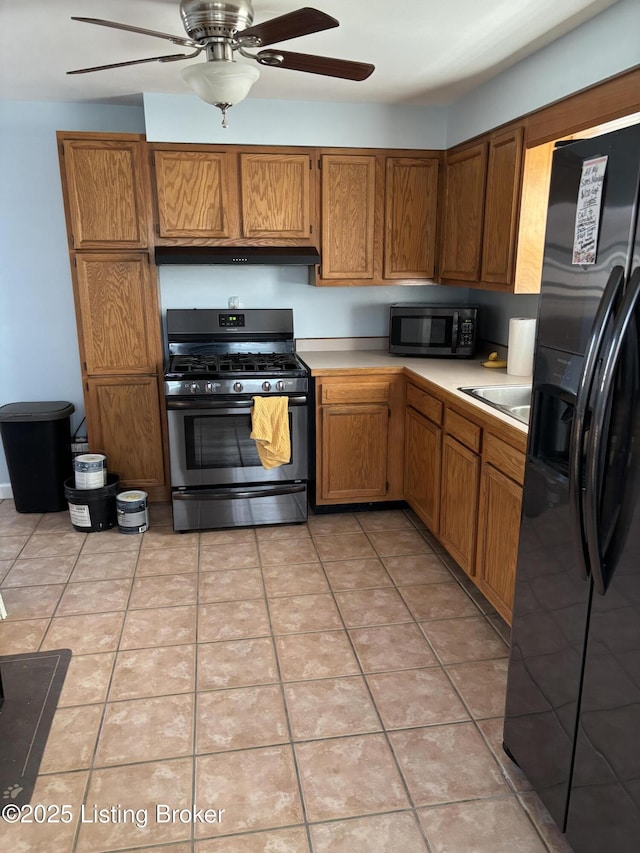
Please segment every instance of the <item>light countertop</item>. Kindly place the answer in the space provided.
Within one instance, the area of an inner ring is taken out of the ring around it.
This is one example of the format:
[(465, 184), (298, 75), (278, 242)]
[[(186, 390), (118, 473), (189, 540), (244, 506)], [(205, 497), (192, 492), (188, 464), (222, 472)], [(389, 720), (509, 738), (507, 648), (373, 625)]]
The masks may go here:
[(361, 372), (365, 374), (389, 372), (403, 372), (429, 381), (469, 404), (525, 433), (529, 431), (526, 425), (458, 389), (464, 387), (531, 384), (531, 376), (516, 376), (508, 375), (505, 368), (491, 369), (482, 367), (481, 362), (487, 359), (458, 359), (414, 358), (392, 355), (382, 350), (322, 350), (314, 351), (301, 349), (296, 353), (310, 368), (313, 376), (329, 374), (344, 375)]

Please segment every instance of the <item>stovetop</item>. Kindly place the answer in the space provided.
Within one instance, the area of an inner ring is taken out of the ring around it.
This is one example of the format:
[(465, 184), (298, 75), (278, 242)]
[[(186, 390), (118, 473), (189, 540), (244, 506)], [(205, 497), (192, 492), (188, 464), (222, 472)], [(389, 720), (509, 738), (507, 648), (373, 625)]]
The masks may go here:
[(190, 355), (171, 355), (165, 373), (165, 379), (231, 378), (254, 377), (303, 377), (308, 375), (308, 369), (295, 354), (291, 353), (201, 353)]

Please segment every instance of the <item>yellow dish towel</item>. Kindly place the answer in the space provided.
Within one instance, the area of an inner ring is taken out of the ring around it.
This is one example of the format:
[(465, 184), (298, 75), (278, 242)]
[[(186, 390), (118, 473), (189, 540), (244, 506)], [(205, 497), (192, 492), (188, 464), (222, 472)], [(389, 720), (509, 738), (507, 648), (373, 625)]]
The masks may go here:
[(252, 431), (250, 437), (255, 440), (261, 463), (266, 470), (290, 462), (291, 450), (288, 411), (288, 397), (266, 397), (254, 396), (253, 400), (254, 404), (252, 412)]

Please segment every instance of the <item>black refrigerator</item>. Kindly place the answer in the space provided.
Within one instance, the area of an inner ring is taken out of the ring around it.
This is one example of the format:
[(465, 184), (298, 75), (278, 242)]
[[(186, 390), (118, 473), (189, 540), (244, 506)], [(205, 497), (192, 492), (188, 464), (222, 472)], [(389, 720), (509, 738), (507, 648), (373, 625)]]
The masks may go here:
[(576, 853), (637, 853), (640, 849), (640, 236), (638, 218), (640, 183), (640, 124), (594, 138), (557, 145), (553, 158), (533, 378), (532, 402), (516, 580), (504, 730), (504, 749), (521, 767)]

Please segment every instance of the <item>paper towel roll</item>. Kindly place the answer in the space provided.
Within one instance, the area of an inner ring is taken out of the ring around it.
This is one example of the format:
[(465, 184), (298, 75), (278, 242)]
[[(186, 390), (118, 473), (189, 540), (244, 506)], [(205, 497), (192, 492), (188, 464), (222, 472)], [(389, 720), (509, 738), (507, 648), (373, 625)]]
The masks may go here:
[(532, 375), (535, 338), (536, 319), (528, 318), (510, 318), (509, 323), (508, 350), (507, 359), (507, 371), (508, 375), (528, 376)]

